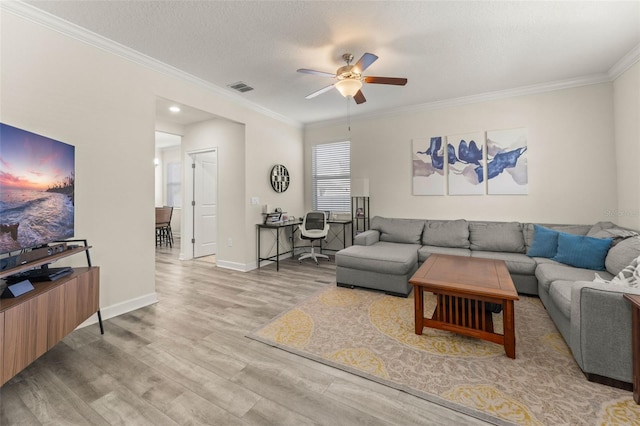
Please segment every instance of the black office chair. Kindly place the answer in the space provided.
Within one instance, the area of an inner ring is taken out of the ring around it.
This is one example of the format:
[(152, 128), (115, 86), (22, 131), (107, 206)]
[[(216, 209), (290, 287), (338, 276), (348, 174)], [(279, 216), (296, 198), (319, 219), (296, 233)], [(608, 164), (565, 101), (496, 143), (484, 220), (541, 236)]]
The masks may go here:
[(317, 240), (326, 239), (329, 229), (329, 225), (327, 222), (325, 212), (307, 212), (303, 219), (303, 223), (299, 227), (301, 240), (311, 240), (311, 252), (301, 255), (298, 260), (301, 263), (303, 259), (312, 258), (318, 265), (318, 257), (329, 258), (328, 256), (320, 253), (316, 253), (313, 243)]

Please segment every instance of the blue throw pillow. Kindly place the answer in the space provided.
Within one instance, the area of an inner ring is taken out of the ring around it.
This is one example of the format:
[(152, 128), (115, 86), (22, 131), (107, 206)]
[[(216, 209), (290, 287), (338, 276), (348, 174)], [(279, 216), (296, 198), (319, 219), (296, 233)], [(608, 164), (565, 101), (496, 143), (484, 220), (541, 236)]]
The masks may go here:
[(559, 232), (557, 253), (553, 260), (576, 267), (595, 270), (605, 270), (605, 259), (613, 240), (611, 239), (603, 239), (576, 235)]
[(553, 258), (557, 252), (558, 239), (559, 231), (557, 231), (534, 224), (534, 231), (532, 243), (527, 252), (527, 256), (534, 257), (538, 257)]

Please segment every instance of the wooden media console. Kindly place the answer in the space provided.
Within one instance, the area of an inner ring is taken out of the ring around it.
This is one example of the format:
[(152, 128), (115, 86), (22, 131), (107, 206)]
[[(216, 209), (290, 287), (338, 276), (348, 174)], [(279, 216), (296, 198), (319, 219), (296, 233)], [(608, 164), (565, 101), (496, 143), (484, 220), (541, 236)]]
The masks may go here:
[[(0, 387), (50, 349), (89, 317), (97, 312), (102, 332), (102, 323), (99, 309), (99, 267), (88, 266), (75, 268), (71, 274), (51, 282), (39, 282), (34, 284), (35, 289), (16, 298), (0, 299)], [(0, 272), (0, 278), (2, 278), (79, 253), (86, 252), (89, 265), (90, 261), (88, 254), (88, 246), (69, 249), (54, 255)]]

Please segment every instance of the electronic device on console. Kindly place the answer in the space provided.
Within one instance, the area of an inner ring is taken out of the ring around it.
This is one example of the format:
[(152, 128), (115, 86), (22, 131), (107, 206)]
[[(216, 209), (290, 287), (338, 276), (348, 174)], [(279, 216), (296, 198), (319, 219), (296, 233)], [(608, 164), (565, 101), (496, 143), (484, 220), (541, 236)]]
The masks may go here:
[(42, 267), (25, 271), (6, 277), (5, 279), (9, 285), (26, 280), (33, 282), (54, 281), (65, 276), (70, 275), (74, 270), (70, 267), (61, 267), (51, 268), (44, 264)]

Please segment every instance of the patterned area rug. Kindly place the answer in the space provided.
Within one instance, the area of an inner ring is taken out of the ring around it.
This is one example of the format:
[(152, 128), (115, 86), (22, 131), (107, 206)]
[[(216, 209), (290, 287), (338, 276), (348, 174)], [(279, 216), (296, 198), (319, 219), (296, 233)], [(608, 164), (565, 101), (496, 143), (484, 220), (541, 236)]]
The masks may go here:
[[(414, 303), (412, 297), (405, 299), (370, 291), (331, 287), (320, 292), (251, 333), (248, 337), (294, 353), (353, 373), (495, 424), (548, 425), (614, 424), (619, 425), (640, 424), (640, 407), (633, 402), (632, 393), (587, 381), (574, 360), (568, 348), (538, 298), (522, 296), (515, 304), (516, 322), (516, 360), (506, 357), (503, 346), (442, 331), (425, 328), (422, 337), (414, 334)], [(435, 298), (425, 293), (425, 310), (429, 317), (435, 306)], [(493, 315), (496, 332), (502, 331), (502, 315)]]

